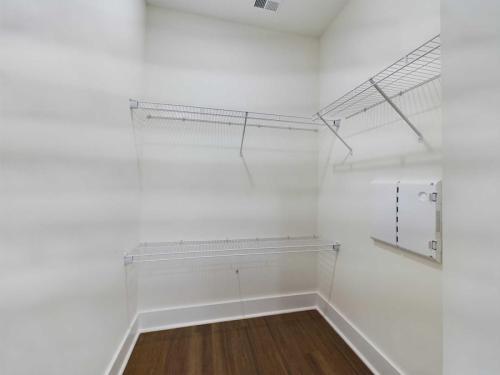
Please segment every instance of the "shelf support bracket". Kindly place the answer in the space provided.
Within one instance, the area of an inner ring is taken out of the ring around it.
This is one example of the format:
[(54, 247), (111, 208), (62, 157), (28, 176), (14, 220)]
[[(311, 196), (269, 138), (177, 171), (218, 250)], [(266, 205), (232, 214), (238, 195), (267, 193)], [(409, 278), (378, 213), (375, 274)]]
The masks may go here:
[(243, 157), (243, 149), (244, 141), (246, 130), (248, 116), (248, 112), (245, 112), (245, 116), (243, 129), (241, 142), (240, 149), (240, 156)]
[[(318, 117), (330, 130), (345, 146), (349, 151), (350, 155), (354, 154), (352, 149), (346, 142), (330, 124), (323, 118), (319, 112), (317, 114)], [(340, 127), (336, 126), (338, 130), (338, 128)]]
[(373, 86), (386, 101), (408, 125), (416, 134), (418, 137), (419, 142), (423, 142), (423, 136), (422, 134), (413, 124), (400, 109), (392, 100), (378, 85), (373, 79), (370, 79), (370, 83), (371, 82)]

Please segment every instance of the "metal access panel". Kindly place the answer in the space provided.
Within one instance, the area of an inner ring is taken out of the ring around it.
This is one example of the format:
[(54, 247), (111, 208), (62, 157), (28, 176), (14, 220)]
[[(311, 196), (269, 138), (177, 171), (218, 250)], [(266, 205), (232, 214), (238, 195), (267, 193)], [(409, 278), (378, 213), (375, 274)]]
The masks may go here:
[(410, 251), (432, 259), (441, 263), (441, 181), (430, 181), (428, 182), (399, 182), (397, 194), (397, 215), (396, 219), (397, 241), (397, 246), (402, 249)]
[(396, 226), (397, 192), (398, 181), (388, 182), (375, 181), (371, 183), (372, 198), (371, 198), (372, 204), (371, 237), (376, 240), (381, 241), (396, 246)]

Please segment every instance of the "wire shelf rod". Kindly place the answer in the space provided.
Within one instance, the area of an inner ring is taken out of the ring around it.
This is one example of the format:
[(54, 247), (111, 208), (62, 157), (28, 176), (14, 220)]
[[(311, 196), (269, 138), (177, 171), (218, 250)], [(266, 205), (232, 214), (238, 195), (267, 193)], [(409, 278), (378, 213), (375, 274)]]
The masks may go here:
[[(376, 80), (377, 85), (378, 84), (383, 83), (383, 81), (387, 79), (406, 68), (412, 64), (414, 64), (417, 60), (413, 60), (402, 67), (391, 73), (385, 77), (379, 80)], [(425, 57), (426, 56), (430, 53), (439, 48), (440, 48), (440, 45), (435, 47), (429, 51), (423, 54), (425, 55), (422, 56), (417, 59), (427, 63), (423, 65), (425, 66), (428, 65), (430, 62), (426, 62)], [(418, 66), (414, 69), (414, 71), (419, 70), (422, 68)], [(432, 58), (431, 62), (437, 60), (437, 57), (433, 59)], [(371, 79), (375, 80), (377, 76), (377, 75)], [(396, 62), (393, 66), (397, 64)]]
[(132, 251), (125, 254), (124, 261), (126, 265), (137, 262), (151, 262), (229, 257), (242, 257), (258, 255), (259, 256), (277, 254), (308, 253), (331, 252), (339, 251), (340, 247), (339, 243), (332, 241), (322, 240), (315, 236), (305, 236), (301, 237), (277, 237), (245, 239), (198, 241), (163, 242), (147, 243), (142, 243)]
[(269, 237), (247, 238), (226, 239), (216, 240), (197, 240), (187, 241), (157, 242), (144, 242), (140, 243), (139, 247), (144, 248), (152, 247), (156, 248), (168, 246), (189, 245), (212, 245), (232, 243), (244, 243), (248, 242), (252, 243), (271, 242), (298, 241), (303, 241), (307, 240), (314, 241), (320, 241), (319, 237), (315, 236), (299, 236), (295, 237), (287, 236), (285, 237)]
[[(441, 73), (440, 49), (441, 45), (440, 40), (440, 36), (438, 35), (414, 50), (388, 67), (378, 73), (368, 80), (359, 85), (319, 111), (320, 115), (325, 116), (332, 113), (337, 117), (349, 118), (363, 111), (370, 109), (387, 100), (380, 101), (380, 90), (382, 90), (388, 98), (392, 98), (401, 93), (410, 91), (434, 80), (440, 77)], [(312, 118), (317, 119), (319, 115), (316, 115)]]
[[(275, 122), (279, 122), (293, 124), (315, 126), (323, 127), (323, 123), (311, 122), (309, 118), (295, 117), (291, 117), (295, 120), (287, 120), (288, 116), (280, 115), (274, 115), (281, 118), (269, 118), (257, 117), (250, 115), (253, 113), (248, 112), (247, 120), (255, 120)], [(161, 112), (167, 112), (183, 114), (203, 116), (234, 118), (241, 119), (243, 122), (246, 116), (237, 115), (221, 113), (202, 113), (191, 111), (168, 109), (162, 109)], [(146, 118), (149, 119), (171, 119), (171, 117), (152, 115), (147, 115)], [(191, 119), (188, 117), (181, 117), (178, 119), (183, 119), (197, 121), (197, 119)], [(303, 119), (303, 121), (299, 121), (295, 119)], [(243, 126), (243, 123), (239, 124)]]
[[(162, 116), (158, 116), (148, 115), (147, 118), (149, 119), (181, 121), (186, 122), (192, 122), (208, 124), (215, 124), (231, 126), (235, 126), (244, 127), (244, 124), (240, 123), (228, 122), (212, 120), (198, 119), (181, 118)], [(266, 128), (284, 130), (299, 131), (314, 132), (318, 132), (318, 129), (304, 128), (300, 127), (288, 126), (277, 126), (261, 124), (249, 124), (247, 123), (246, 127), (261, 128)]]
[[(303, 250), (281, 251), (272, 252), (252, 253), (247, 253), (225, 254), (203, 255), (191, 257), (182, 257), (172, 258), (164, 259), (166, 258), (156, 259), (140, 259), (138, 260), (132, 259), (133, 263), (144, 263), (157, 262), (172, 261), (183, 260), (204, 259), (209, 258), (232, 257), (241, 257), (252, 256), (271, 255), (293, 254), (308, 253), (316, 253), (330, 251), (337, 251), (334, 249), (325, 249), (323, 250), (320, 249), (316, 250)], [(136, 258), (136, 255), (131, 255), (132, 258)]]
[[(387, 102), (384, 96), (382, 100), (380, 100), (377, 94), (381, 92), (376, 88), (380, 85), (374, 83), (370, 81), (370, 82), (375, 90), (370, 94), (363, 98), (360, 98), (349, 106), (352, 108), (356, 108), (356, 104), (363, 103), (364, 108), (346, 117), (346, 119), (353, 117), (354, 114), (357, 114), (361, 111), (366, 111), (376, 106), (369, 101), (367, 103), (367, 98), (370, 97), (377, 103), (375, 104), (381, 104)], [(404, 87), (408, 87), (400, 83), (395, 87), (403, 90), (395, 94), (387, 97), (392, 99), (401, 94), (402, 91), (409, 92), (440, 77), (440, 74), (431, 78), (422, 82), (414, 81), (419, 83), (416, 83), (409, 88), (404, 91)], [(398, 81), (395, 81), (386, 86), (382, 88), (385, 91), (391, 86)]]
[[(441, 78), (441, 74), (437, 76), (433, 77), (417, 85), (405, 90), (401, 91), (398, 93), (391, 96), (390, 95), (390, 99), (393, 99), (399, 96), (402, 96), (412, 91), (437, 79)], [(373, 104), (354, 113), (346, 117), (346, 119), (349, 119), (367, 111), (387, 102), (386, 101), (385, 99), (381, 99), (383, 100), (379, 100)]]
[[(223, 109), (219, 108), (207, 107), (194, 106), (190, 105), (189, 106), (173, 104), (168, 104), (155, 102), (139, 101), (130, 99), (136, 104), (134, 108), (135, 109), (155, 110), (162, 111), (170, 111), (172, 107), (179, 108), (188, 108), (201, 110), (218, 111), (223, 111), (229, 113), (238, 113), (241, 118), (244, 118), (245, 111)], [(284, 115), (268, 113), (260, 112), (253, 112), (249, 111), (249, 113), (253, 115), (272, 116), (277, 116), (281, 117), (290, 118), (301, 119), (305, 121), (310, 121), (310, 117), (291, 115)], [(168, 109), (164, 108), (158, 108), (147, 106), (149, 105), (158, 106), (169, 107)], [(257, 119), (267, 120), (267, 118), (259, 118)]]
[(149, 253), (133, 254), (134, 257), (150, 257), (167, 255), (186, 254), (209, 253), (225, 252), (238, 251), (247, 251), (268, 250), (289, 249), (312, 248), (326, 248), (333, 249), (334, 243), (330, 244), (326, 244), (312, 245), (308, 244), (292, 246), (291, 245), (285, 246), (265, 247), (243, 248), (232, 248), (226, 249), (208, 250), (180, 251), (169, 252)]

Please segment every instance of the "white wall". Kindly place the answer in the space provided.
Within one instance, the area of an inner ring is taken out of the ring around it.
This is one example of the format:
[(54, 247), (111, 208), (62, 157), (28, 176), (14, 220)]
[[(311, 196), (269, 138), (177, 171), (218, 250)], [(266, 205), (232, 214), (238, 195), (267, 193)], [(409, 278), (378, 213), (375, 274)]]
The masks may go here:
[(125, 277), (122, 254), (138, 242), (138, 179), (128, 111), (128, 97), (138, 95), (136, 76), (141, 72), (137, 64), (142, 54), (143, 6), (140, 0), (95, 2), (73, 1), (7, 1), (0, 2), (0, 43), (2, 47), (0, 62), (0, 186), (2, 263), (0, 267), (0, 332), (0, 374), (100, 374), (104, 373), (124, 335), (136, 307), (133, 299), (126, 301), (127, 287), (134, 288), (133, 280)]
[[(136, 60), (142, 55), (143, 6), (141, 0), (98, 2), (54, 1), (3, 1), (0, 5), (2, 56), (0, 63), (0, 132), (1, 244), (4, 258), (0, 274), (1, 316), (0, 373), (97, 374), (104, 372), (136, 309), (135, 271), (140, 270), (139, 307), (143, 309), (314, 290), (317, 266), (320, 291), (406, 374), (441, 374), (441, 267), (421, 258), (373, 243), (369, 238), (369, 182), (374, 179), (427, 179), (441, 176), (440, 88), (438, 82), (401, 99), (400, 105), (410, 113), (434, 150), (426, 150), (386, 106), (341, 125), (356, 154), (344, 163), (345, 151), (327, 132), (320, 134), (318, 161), (316, 135), (253, 129), (247, 136), (245, 158), (238, 157), (239, 130), (215, 127), (194, 140), (186, 128), (152, 129), (144, 135), (142, 235), (138, 229), (138, 185), (128, 113), (124, 109), (130, 96), (164, 102), (308, 115), (439, 32), (439, 1), (351, 0), (320, 41), (152, 7), (147, 8), (144, 92), (140, 90), (142, 69)], [(489, 0), (480, 7), (463, 2), (444, 0), (445, 80), (445, 240), (444, 374), (497, 373), (500, 367), (495, 350), (499, 343), (494, 321), (499, 312), (493, 224), (500, 218), (493, 208), (499, 172), (486, 167), (499, 160), (496, 104), (498, 100), (498, 5)], [(343, 243), (332, 281), (332, 259), (303, 256), (248, 259), (244, 262), (193, 262), (123, 270), (122, 253), (139, 241), (310, 234), (315, 232)], [(473, 192), (479, 203), (464, 210), (462, 200)], [(468, 249), (481, 252), (470, 260)], [(239, 287), (234, 269), (241, 268)]]
[[(143, 177), (142, 241), (154, 241), (310, 235), (316, 230), (317, 134), (249, 128), (245, 140), (244, 159), (239, 156), (241, 128), (219, 125), (156, 123), (150, 121), (143, 140), (141, 168)], [(145, 64), (146, 68), (146, 99), (158, 102), (277, 113), (310, 115), (317, 106), (317, 81), (319, 50), (319, 40), (246, 26), (210, 18), (176, 12), (148, 5), (147, 11)], [(241, 294), (237, 288), (237, 281), (231, 262), (187, 263), (176, 265), (177, 270), (174, 274), (165, 262), (156, 267), (151, 266), (141, 273), (140, 290), (141, 308), (155, 308), (269, 294), (309, 291), (315, 288), (315, 256), (290, 256), (286, 258), (265, 259), (267, 266), (263, 267), (261, 259), (246, 260), (232, 265), (240, 267)]]
[(498, 196), (500, 181), (500, 131), (499, 123), (500, 83), (500, 30), (498, 23), (500, 16), (500, 2), (493, 0), (487, 0), (479, 2), (444, 0), (442, 4), (443, 56), (444, 124), (444, 175), (446, 183), (444, 187), (444, 240), (447, 250), (444, 254), (443, 272), (444, 280), (444, 374), (451, 375), (473, 374), (489, 375), (500, 373), (500, 359), (497, 351), (500, 346), (500, 331), (498, 320), (500, 313), (500, 255), (496, 236), (500, 219), (500, 207)]
[(319, 43), (317, 39), (272, 31), (217, 19), (178, 12), (154, 6), (147, 6), (147, 20), (145, 61), (148, 66), (147, 73), (146, 99), (153, 99), (168, 103), (206, 106), (220, 108), (291, 114), (308, 115), (317, 107), (318, 94), (317, 87)]
[[(438, 81), (398, 99), (398, 103), (422, 132), (432, 148), (432, 152), (417, 142), (415, 134), (385, 105), (342, 123), (341, 132), (354, 149), (354, 156), (343, 162), (347, 152), (339, 142), (333, 142), (331, 137), (320, 137), (319, 176), (319, 235), (332, 237), (341, 242), (342, 248), (337, 260), (332, 288), (332, 259), (321, 258), (319, 275), (320, 291), (342, 313), (405, 374), (440, 374), (442, 365), (441, 304), (441, 267), (425, 259), (374, 243), (370, 238), (370, 181), (377, 179), (405, 180), (441, 178), (441, 140), (440, 89)], [(439, 33), (440, 29), (440, 16), (439, 1), (363, 0), (351, 0), (321, 38), (320, 102), (324, 106)]]

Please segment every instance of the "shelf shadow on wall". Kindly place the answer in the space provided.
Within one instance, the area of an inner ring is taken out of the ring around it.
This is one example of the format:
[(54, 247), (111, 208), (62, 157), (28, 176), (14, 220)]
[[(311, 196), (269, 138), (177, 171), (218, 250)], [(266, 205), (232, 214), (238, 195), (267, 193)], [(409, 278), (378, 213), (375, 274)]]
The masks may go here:
[[(395, 102), (413, 123), (424, 135), (424, 142), (419, 142), (414, 133), (389, 104), (384, 103), (344, 120), (341, 125), (341, 130), (344, 138), (349, 141), (354, 150), (353, 159), (346, 158), (342, 150), (333, 147), (334, 141), (330, 141), (326, 165), (332, 165), (334, 171), (343, 171), (353, 169), (357, 166), (362, 165), (362, 169), (377, 168), (379, 163), (396, 166), (422, 162), (423, 159), (435, 160), (436, 156), (440, 157), (441, 139), (441, 80), (436, 80), (417, 89), (394, 98)], [(337, 153), (337, 161), (331, 163), (332, 153)], [(419, 162), (409, 160), (415, 157)]]
[(253, 178), (244, 156), (245, 155), (241, 155), (241, 160), (245, 170), (246, 176), (247, 176), (250, 187), (254, 188), (255, 186)]
[(419, 166), (427, 165), (438, 164), (441, 159), (441, 151), (436, 151), (430, 154), (426, 152), (419, 152), (410, 154), (391, 156), (374, 159), (357, 161), (341, 164), (340, 163), (332, 166), (332, 170), (336, 173), (347, 173), (355, 171), (367, 171), (377, 169), (390, 169), (396, 167), (403, 167), (421, 165)]
[(374, 246), (378, 248), (387, 252), (390, 252), (395, 255), (409, 259), (416, 262), (430, 267), (435, 269), (442, 270), (442, 263), (440, 264), (429, 258), (429, 259), (423, 256), (407, 251), (403, 250), (391, 245), (378, 240), (372, 238)]

